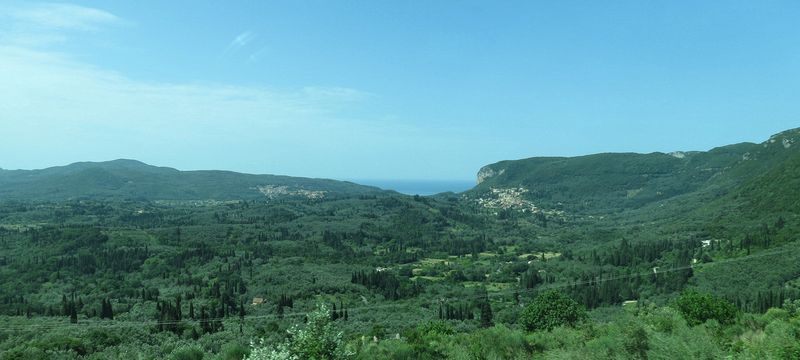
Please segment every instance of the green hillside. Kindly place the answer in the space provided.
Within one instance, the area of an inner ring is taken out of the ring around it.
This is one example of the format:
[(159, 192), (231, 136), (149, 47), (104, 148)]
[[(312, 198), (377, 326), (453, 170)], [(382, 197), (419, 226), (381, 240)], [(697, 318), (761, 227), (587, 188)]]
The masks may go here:
[(306, 351), (323, 340), (327, 359), (527, 359), (531, 358), (664, 359), (676, 358), (791, 359), (800, 357), (800, 171), (799, 130), (789, 130), (758, 144), (733, 144), (705, 152), (633, 154), (600, 154), (569, 158), (535, 158), (495, 163), (481, 170), (482, 182), (470, 191), (425, 197), (405, 195), (338, 181), (212, 171), (180, 171), (123, 159), (104, 163), (81, 163), (35, 171), (0, 171), (0, 322), (0, 359), (206, 359), (279, 358), (276, 352), (291, 351), (285, 358), (321, 358)]
[(17, 200), (110, 199), (171, 200), (252, 200), (264, 198), (271, 192), (278, 196), (331, 196), (376, 193), (379, 189), (341, 181), (270, 175), (254, 175), (223, 171), (180, 171), (171, 168), (151, 166), (134, 160), (115, 160), (100, 163), (85, 162), (39, 170), (0, 170), (0, 199)]
[(798, 146), (795, 141), (800, 140), (800, 130), (794, 129), (777, 134), (761, 144), (744, 143), (719, 147), (706, 152), (686, 152), (638, 154), (632, 153), (607, 153), (575, 157), (549, 157), (502, 161), (483, 167), (478, 174), (479, 185), (469, 193), (475, 197), (486, 196), (492, 188), (510, 188), (521, 187), (525, 189), (525, 198), (545, 208), (559, 207), (575, 212), (606, 213), (633, 209), (683, 196), (694, 197), (705, 200), (710, 192), (716, 197), (735, 189), (760, 175), (773, 171), (798, 153)]

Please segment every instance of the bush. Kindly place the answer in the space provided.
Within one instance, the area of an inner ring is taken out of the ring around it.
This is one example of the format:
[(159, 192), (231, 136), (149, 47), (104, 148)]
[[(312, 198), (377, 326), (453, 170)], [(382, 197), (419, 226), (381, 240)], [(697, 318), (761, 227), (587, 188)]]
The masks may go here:
[(624, 347), (627, 352), (637, 359), (647, 359), (647, 352), (649, 349), (649, 341), (647, 331), (639, 324), (633, 324), (625, 329), (625, 334)]
[(175, 360), (202, 360), (204, 356), (204, 352), (201, 350), (194, 347), (182, 347), (173, 351), (171, 358)]
[(723, 324), (729, 324), (733, 322), (737, 315), (738, 311), (736, 307), (726, 300), (715, 297), (710, 294), (703, 294), (693, 291), (689, 291), (684, 293), (675, 301), (674, 306), (684, 317), (689, 325), (696, 325), (701, 324), (710, 319), (714, 319)]
[(353, 353), (345, 348), (341, 332), (336, 331), (331, 321), (329, 309), (324, 305), (319, 305), (316, 310), (307, 315), (308, 320), (306, 326), (302, 329), (296, 326), (289, 330), (289, 339), (284, 343), (273, 347), (263, 344), (253, 344), (251, 354), (245, 359), (252, 360), (289, 360), (302, 359), (333, 360), (346, 359), (352, 357)]
[(531, 304), (527, 305), (520, 315), (519, 321), (528, 331), (543, 330), (551, 330), (556, 327), (565, 325), (572, 326), (587, 318), (585, 310), (575, 301), (563, 294), (557, 291), (551, 290), (536, 297)]
[(452, 326), (444, 321), (438, 320), (421, 324), (412, 330), (406, 333), (407, 341), (412, 348), (416, 359), (437, 359), (446, 357), (447, 348), (449, 343), (452, 339), (450, 338), (455, 332)]
[(417, 360), (421, 358), (417, 352), (407, 343), (401, 340), (386, 340), (376, 343), (369, 341), (364, 344), (356, 356), (356, 360), (374, 360), (381, 359), (404, 360)]
[(499, 325), (495, 327), (478, 331), (465, 337), (461, 345), (469, 356), (466, 358), (475, 359), (522, 359), (530, 357), (533, 347), (527, 342), (524, 332), (517, 330), (512, 330), (502, 325)]
[(420, 334), (427, 335), (451, 335), (455, 333), (454, 329), (451, 325), (444, 321), (438, 320), (440, 321), (431, 321), (421, 325), (419, 325), (417, 329)]
[(241, 360), (250, 353), (248, 348), (237, 343), (229, 343), (223, 347), (217, 357), (218, 360)]

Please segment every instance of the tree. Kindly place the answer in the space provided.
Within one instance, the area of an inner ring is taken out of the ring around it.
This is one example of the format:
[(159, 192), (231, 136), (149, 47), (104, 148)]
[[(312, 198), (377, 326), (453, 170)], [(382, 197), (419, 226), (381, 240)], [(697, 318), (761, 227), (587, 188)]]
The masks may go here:
[(554, 290), (550, 290), (537, 296), (522, 312), (519, 319), (520, 323), (529, 331), (544, 330), (551, 330), (556, 327), (564, 325), (572, 326), (583, 320), (587, 317), (585, 310), (576, 302), (562, 293)]
[(624, 347), (627, 352), (637, 359), (647, 359), (647, 353), (650, 348), (648, 338), (647, 332), (641, 325), (635, 324), (626, 329), (625, 334)]
[(478, 302), (478, 307), (480, 311), (480, 321), (481, 327), (486, 328), (493, 326), (493, 314), (490, 302), (485, 288), (481, 288), (480, 290), (483, 296)]
[(487, 328), (493, 326), (493, 315), (491, 305), (488, 300), (481, 303), (480, 307), (481, 315), (480, 314), (481, 327)]
[(103, 299), (101, 302), (100, 318), (103, 319), (113, 319), (113, 309), (111, 303), (111, 301), (107, 299)]
[(69, 314), (70, 318), (70, 322), (74, 324), (75, 322), (76, 324), (78, 320), (76, 307), (75, 306), (71, 306), (69, 311), (71, 312)]
[(331, 320), (331, 311), (325, 304), (319, 304), (315, 310), (307, 315), (307, 323), (303, 329), (296, 325), (288, 331), (289, 337), (285, 342), (272, 347), (262, 342), (258, 344), (252, 344), (252, 350), (246, 360), (296, 360), (303, 359), (336, 360), (352, 358), (353, 352), (347, 349), (342, 338), (342, 332), (336, 331)]
[(674, 306), (684, 317), (689, 325), (696, 325), (701, 324), (710, 319), (714, 319), (721, 323), (725, 324), (732, 323), (737, 316), (738, 310), (733, 304), (725, 300), (706, 293), (700, 293), (693, 291), (687, 291), (675, 300)]
[(62, 295), (62, 314), (66, 316), (68, 316), (70, 313), (70, 307), (67, 299), (65, 295)]

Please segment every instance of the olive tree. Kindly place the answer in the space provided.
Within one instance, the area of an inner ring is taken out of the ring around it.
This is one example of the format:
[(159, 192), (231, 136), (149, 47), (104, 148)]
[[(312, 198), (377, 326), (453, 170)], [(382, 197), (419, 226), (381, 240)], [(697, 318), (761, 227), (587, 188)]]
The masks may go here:
[(537, 296), (532, 302), (525, 307), (519, 318), (520, 323), (529, 331), (544, 330), (551, 330), (556, 327), (564, 325), (572, 326), (583, 320), (587, 317), (585, 310), (576, 302), (567, 296), (555, 290), (551, 290)]

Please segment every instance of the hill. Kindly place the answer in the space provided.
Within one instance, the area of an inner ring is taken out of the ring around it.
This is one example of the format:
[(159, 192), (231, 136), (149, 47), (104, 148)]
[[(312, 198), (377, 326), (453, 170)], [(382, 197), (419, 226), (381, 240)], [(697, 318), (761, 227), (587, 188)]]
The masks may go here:
[(22, 200), (55, 201), (74, 199), (126, 199), (149, 200), (247, 200), (280, 197), (316, 198), (346, 195), (357, 195), (380, 192), (380, 189), (342, 181), (271, 175), (261, 175), (245, 174), (227, 171), (180, 171), (172, 168), (152, 166), (138, 161), (121, 159), (107, 162), (82, 162), (39, 170), (0, 170), (0, 200)]
[[(362, 359), (401, 358), (592, 358), (592, 354), (616, 354), (614, 358), (791, 358), (800, 319), (800, 216), (800, 156), (795, 145), (799, 130), (789, 130), (758, 144), (735, 144), (701, 152), (634, 154), (601, 154), (570, 158), (537, 158), (501, 162), (482, 169), (480, 185), (462, 194), (445, 193), (430, 197), (410, 196), (338, 181), (212, 171), (180, 171), (127, 160), (78, 164), (33, 171), (0, 171), (0, 316), (9, 334), (0, 340), (0, 358), (123, 358), (183, 358), (207, 355), (241, 359), (252, 340), (269, 347), (284, 340), (286, 332), (322, 303), (329, 308), (319, 312)], [(584, 325), (541, 329), (528, 326), (538, 298), (553, 291), (589, 311)], [(729, 315), (707, 322), (677, 305), (679, 299), (700, 299), (707, 306), (725, 305)], [(764, 355), (764, 343), (780, 340), (774, 355)], [(236, 201), (269, 197), (280, 201)]]
[[(684, 196), (706, 199), (710, 191), (715, 199), (728, 193), (760, 191), (761, 185), (778, 186), (782, 189), (773, 189), (772, 194), (782, 193), (789, 180), (773, 182), (771, 176), (791, 178), (789, 163), (799, 155), (797, 141), (800, 137), (800, 129), (791, 129), (775, 135), (761, 144), (743, 143), (719, 147), (705, 152), (683, 152), (642, 154), (632, 153), (606, 153), (575, 157), (539, 157), (517, 160), (503, 161), (482, 167), (477, 175), (478, 185), (469, 194), (473, 196), (491, 196), (492, 189), (521, 188), (525, 199), (545, 208), (562, 208), (579, 212), (615, 212), (634, 209)], [(750, 190), (738, 188), (750, 183)]]

